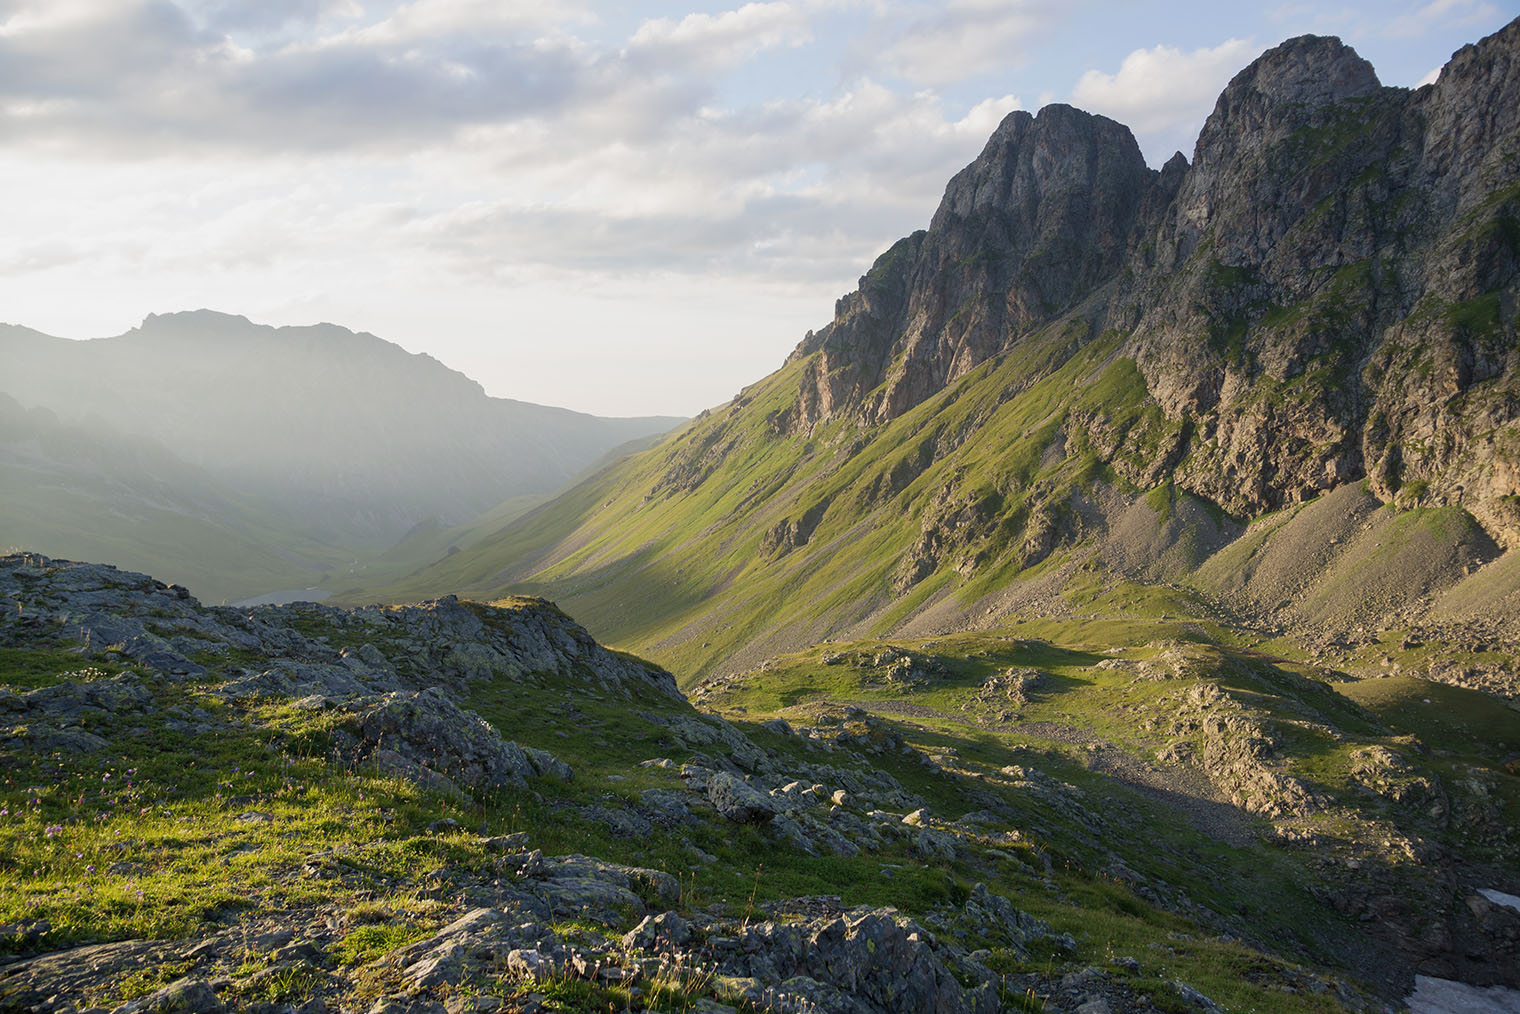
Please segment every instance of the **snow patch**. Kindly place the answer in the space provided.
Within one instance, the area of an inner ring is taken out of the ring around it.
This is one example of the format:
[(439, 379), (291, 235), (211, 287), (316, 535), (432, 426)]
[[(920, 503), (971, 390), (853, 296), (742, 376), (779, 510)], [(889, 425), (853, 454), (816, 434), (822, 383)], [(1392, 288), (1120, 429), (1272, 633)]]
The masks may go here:
[(1494, 904), (1511, 908), (1520, 913), (1520, 897), (1502, 892), (1494, 889), (1481, 889), (1477, 892)]
[(1502, 986), (1479, 987), (1459, 982), (1417, 975), (1415, 991), (1406, 998), (1410, 1014), (1520, 1014), (1520, 991)]

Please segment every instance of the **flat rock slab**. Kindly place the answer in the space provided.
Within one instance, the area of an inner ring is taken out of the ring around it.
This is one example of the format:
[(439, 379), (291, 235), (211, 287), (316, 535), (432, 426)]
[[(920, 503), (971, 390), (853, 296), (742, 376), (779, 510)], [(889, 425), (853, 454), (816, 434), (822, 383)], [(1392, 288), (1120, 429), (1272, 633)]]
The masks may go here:
[(20, 1010), (48, 996), (57, 994), (79, 998), (85, 989), (99, 986), (107, 979), (138, 968), (154, 966), (179, 955), (186, 945), (182, 942), (144, 941), (124, 941), (73, 948), (29, 958), (0, 967), (0, 1009), (9, 1010), (12, 1004)]
[(1520, 897), (1492, 889), (1484, 888), (1478, 892), (1493, 904), (1510, 908), (1520, 913)]

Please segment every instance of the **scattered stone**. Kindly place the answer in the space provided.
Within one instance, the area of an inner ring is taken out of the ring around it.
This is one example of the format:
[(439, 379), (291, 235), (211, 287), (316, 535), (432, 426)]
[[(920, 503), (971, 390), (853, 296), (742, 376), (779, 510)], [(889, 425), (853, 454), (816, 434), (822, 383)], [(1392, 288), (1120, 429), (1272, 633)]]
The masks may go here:
[(1223, 1010), (1208, 997), (1187, 983), (1177, 980), (1172, 983), (1182, 1000), (1196, 1010), (1209, 1014), (1224, 1014)]

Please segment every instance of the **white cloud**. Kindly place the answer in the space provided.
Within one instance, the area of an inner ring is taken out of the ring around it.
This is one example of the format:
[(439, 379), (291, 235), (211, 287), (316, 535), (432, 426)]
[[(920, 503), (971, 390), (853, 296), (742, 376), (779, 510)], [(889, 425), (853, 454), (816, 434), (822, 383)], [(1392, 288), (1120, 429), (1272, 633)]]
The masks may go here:
[(1214, 47), (1185, 52), (1163, 44), (1129, 53), (1114, 74), (1092, 68), (1084, 73), (1073, 90), (1072, 101), (1084, 109), (1106, 115), (1131, 127), (1143, 147), (1162, 160), (1175, 149), (1191, 151), (1191, 142), (1227, 82), (1256, 54), (1252, 41), (1232, 38)]
[(1022, 104), (1016, 96), (1006, 95), (999, 98), (988, 98), (973, 106), (962, 119), (955, 124), (956, 129), (975, 136), (984, 137), (989, 136), (1009, 113), (1022, 108)]
[[(695, 326), (677, 307), (683, 287), (721, 293), (747, 323), (733, 332), (750, 351), (719, 390), (661, 402), (657, 393), (615, 406), (616, 411), (694, 410), (774, 367), (805, 327), (825, 323), (832, 300), (894, 239), (926, 224), (949, 175), (974, 156), (1016, 97), (945, 100), (934, 89), (908, 93), (866, 76), (815, 92), (800, 88), (737, 98), (720, 92), (724, 76), (808, 42), (815, 18), (859, 15), (834, 0), (752, 3), (724, 11), (628, 23), (621, 36), (589, 23), (587, 7), (422, 0), (377, 11), (338, 0), (274, 0), (256, 17), (225, 0), (63, 0), (0, 9), (0, 153), (0, 169), (12, 184), (0, 196), (7, 231), (0, 239), (0, 301), (16, 319), (70, 335), (114, 333), (150, 312), (211, 305), (279, 323), (324, 317), (442, 352), (498, 391), (606, 411), (615, 407), (515, 388), (442, 335), (496, 333), (503, 317), (551, 326), (577, 292), (602, 293), (600, 304), (565, 318), (613, 328), (645, 292), (666, 302), (639, 310), (643, 335)], [(85, 279), (92, 299), (58, 301), (55, 293)], [(771, 311), (765, 300), (801, 294), (807, 303)]]
[(766, 49), (786, 45), (799, 45), (809, 40), (809, 21), (804, 12), (787, 2), (751, 3), (718, 15), (692, 13), (679, 20), (657, 19), (644, 21), (630, 39), (625, 54), (639, 63), (669, 70), (679, 68), (722, 68), (744, 60)]
[(1498, 8), (1485, 0), (1434, 0), (1418, 9), (1388, 21), (1383, 33), (1389, 36), (1407, 38), (1418, 38), (1425, 35), (1438, 26), (1445, 25), (1468, 26), (1491, 21), (1500, 16)]
[(629, 66), (605, 60), (553, 26), (575, 17), (575, 9), (546, 4), (500, 5), (474, 0), (418, 0), (369, 25), (355, 25), (343, 16), (339, 28), (253, 48), (197, 21), (184, 9), (166, 0), (126, 0), (105, 5), (68, 0), (56, 9), (21, 8), (0, 27), (0, 120), (14, 144), (28, 142), (67, 147), (79, 153), (148, 155), (172, 146), (177, 154), (226, 148), (248, 151), (375, 149), (405, 150), (447, 140), (471, 125), (553, 114), (569, 105), (591, 102), (604, 88), (639, 89), (638, 75)]
[(938, 98), (928, 92), (906, 101), (879, 84), (865, 81), (830, 101), (794, 100), (725, 113), (708, 110), (670, 123), (658, 139), (643, 145), (607, 141), (571, 119), (549, 132), (510, 130), (515, 156), (513, 175), (525, 195), (556, 194), (554, 201), (489, 196), (420, 217), (409, 226), (422, 244), (453, 258), (462, 270), (497, 274), (537, 264), (614, 273), (721, 270), (731, 274), (794, 278), (816, 277), (820, 270), (847, 279), (897, 236), (924, 225), (949, 173), (973, 156), (1002, 117), (1020, 104), (1011, 96), (979, 102), (958, 121), (947, 121)]
[(1003, 69), (1018, 61), (1041, 27), (1049, 21), (1051, 15), (1044, 4), (1030, 0), (950, 0), (928, 12), (902, 21), (893, 38), (877, 56), (880, 65), (903, 77), (922, 84), (940, 85), (988, 71)]

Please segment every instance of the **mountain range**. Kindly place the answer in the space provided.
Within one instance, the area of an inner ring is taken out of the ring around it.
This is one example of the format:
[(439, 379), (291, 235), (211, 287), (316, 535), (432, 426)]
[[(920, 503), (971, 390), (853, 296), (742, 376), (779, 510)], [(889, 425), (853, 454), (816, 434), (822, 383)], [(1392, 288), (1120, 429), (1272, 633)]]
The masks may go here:
[(3, 466), (8, 474), (0, 541), (148, 569), (172, 580), (190, 580), (217, 597), (313, 585), (325, 569), (387, 549), (419, 525), (426, 529), (468, 522), (509, 500), (549, 494), (617, 446), (667, 430), (680, 420), (669, 418), (611, 419), (487, 396), (478, 384), (426, 355), (415, 355), (377, 337), (331, 325), (274, 328), (210, 310), (150, 316), (141, 326), (116, 337), (74, 342), (14, 326), (0, 328)]
[(1520, 567), (1508, 549), (1520, 541), (1520, 393), (1516, 290), (1520, 269), (1520, 27), (1513, 25), (1454, 56), (1434, 84), (1414, 90), (1381, 86), (1370, 64), (1336, 39), (1304, 36), (1271, 49), (1229, 82), (1202, 130), (1193, 156), (1148, 169), (1127, 127), (1063, 105), (1008, 115), (976, 160), (953, 178), (927, 229), (896, 242), (837, 304), (832, 322), (803, 338), (783, 368), (665, 440), (382, 594), (536, 592), (554, 597), (601, 634), (694, 675), (740, 668), (823, 639), (981, 628), (1138, 582), (1160, 596), (1196, 596), (1276, 625), (1310, 623), (1334, 635), (1371, 624), (1482, 619), (1516, 630)]

